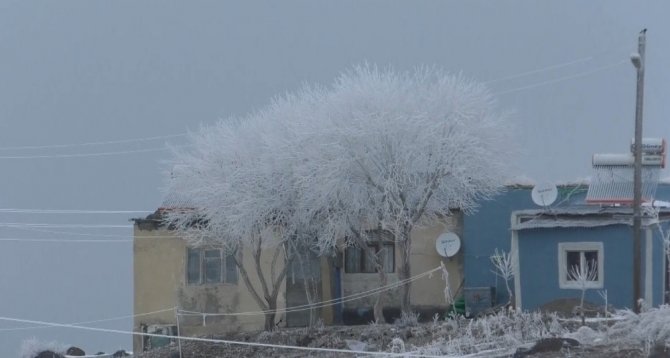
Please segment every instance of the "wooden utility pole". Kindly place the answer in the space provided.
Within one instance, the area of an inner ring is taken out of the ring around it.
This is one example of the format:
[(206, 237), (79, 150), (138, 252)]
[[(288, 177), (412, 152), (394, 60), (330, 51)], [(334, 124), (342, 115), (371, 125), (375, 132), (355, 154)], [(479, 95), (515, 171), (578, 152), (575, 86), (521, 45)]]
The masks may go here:
[(633, 308), (636, 313), (640, 312), (639, 300), (642, 298), (641, 296), (641, 221), (642, 183), (641, 177), (642, 163), (642, 142), (643, 120), (643, 106), (644, 84), (646, 28), (639, 33), (638, 42), (638, 52), (630, 57), (637, 70), (637, 80), (636, 101), (635, 124), (634, 152), (633, 213), (633, 246), (634, 250), (633, 265)]

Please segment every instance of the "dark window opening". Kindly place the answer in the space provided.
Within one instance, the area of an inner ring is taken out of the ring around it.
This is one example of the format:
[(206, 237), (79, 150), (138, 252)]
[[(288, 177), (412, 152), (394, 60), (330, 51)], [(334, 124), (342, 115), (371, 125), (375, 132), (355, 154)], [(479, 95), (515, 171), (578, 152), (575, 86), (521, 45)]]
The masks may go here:
[(202, 249), (188, 248), (187, 256), (186, 273), (187, 283), (192, 285), (203, 284), (231, 283), (236, 284), (238, 281), (238, 274), (234, 259), (231, 255), (227, 255), (220, 249)]
[[(345, 252), (345, 273), (376, 273), (376, 268), (374, 262), (363, 249), (356, 247), (348, 247)], [(391, 242), (373, 242), (367, 244), (366, 250), (371, 254), (377, 256), (385, 272), (390, 273), (395, 272), (395, 245)]]

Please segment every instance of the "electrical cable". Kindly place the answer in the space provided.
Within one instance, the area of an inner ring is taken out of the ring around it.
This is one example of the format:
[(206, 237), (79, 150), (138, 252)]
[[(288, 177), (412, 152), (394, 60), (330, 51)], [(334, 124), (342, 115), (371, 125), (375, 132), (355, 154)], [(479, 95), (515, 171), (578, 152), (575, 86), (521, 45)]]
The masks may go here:
[(73, 239), (49, 239), (27, 238), (0, 238), (0, 242), (41, 242), (64, 243), (122, 243), (133, 242), (132, 239)]
[(302, 311), (329, 306), (336, 304), (347, 302), (367, 297), (396, 288), (429, 275), (441, 269), (440, 266), (404, 280), (401, 280), (385, 286), (381, 286), (376, 288), (351, 295), (325, 301), (315, 303), (289, 307), (281, 309), (257, 311), (230, 313), (210, 313), (180, 310), (178, 311), (180, 315), (185, 316), (235, 316), (256, 315), (260, 315), (268, 313), (286, 313)]
[(172, 138), (183, 137), (187, 135), (187, 133), (179, 133), (181, 134), (176, 134), (159, 136), (125, 139), (106, 141), (91, 142), (83, 143), (67, 144), (45, 145), (34, 145), (7, 147), (0, 147), (0, 150), (15, 150), (38, 149), (45, 149), (64, 148), (84, 146), (106, 145), (111, 144), (118, 144), (138, 142), (150, 141), (162, 139), (168, 139)]
[[(150, 312), (138, 314), (119, 316), (102, 319), (86, 321), (69, 323), (75, 325), (80, 325), (96, 323), (106, 322), (124, 319), (131, 318), (142, 317), (176, 310), (172, 306), (171, 308), (167, 308)], [(0, 331), (15, 331), (35, 329), (44, 328), (53, 328), (53, 326), (47, 325), (40, 325), (38, 326), (23, 327), (7, 328), (0, 328)]]
[[(165, 151), (171, 149), (168, 147), (161, 147), (159, 148), (153, 148), (133, 150), (117, 151), (106, 152), (88, 153), (63, 154), (43, 155), (33, 155), (11, 156), (0, 156), (0, 159), (36, 159), (59, 158), (70, 158), (89, 157), (108, 156), (126, 154), (142, 153), (151, 152)], [(186, 145), (178, 147), (186, 147)]]
[(602, 66), (596, 68), (591, 70), (578, 73), (571, 75), (561, 77), (554, 79), (516, 88), (511, 89), (493, 93), (495, 95), (500, 95), (533, 88), (556, 83), (586, 76), (609, 69), (618, 66), (627, 62), (627, 60), (624, 60)]
[(102, 224), (60, 224), (38, 223), (20, 223), (4, 222), (0, 222), (0, 227), (9, 227), (13, 228), (30, 227), (37, 227), (39, 228), (43, 227), (50, 228), (50, 227), (57, 228), (85, 228), (100, 229), (129, 228), (133, 228), (133, 225), (124, 225)]
[(142, 214), (151, 213), (154, 211), (146, 210), (81, 210), (59, 209), (29, 209), (7, 208), (0, 208), (0, 213), (32, 214)]
[(342, 353), (356, 355), (367, 355), (401, 357), (445, 358), (445, 355), (433, 355), (404, 353), (396, 353), (373, 351), (360, 351), (344, 349), (326, 348), (296, 346), (262, 343), (227, 340), (197, 337), (175, 336), (159, 334), (120, 330), (99, 328), (70, 324), (62, 324), (43, 321), (22, 319), (10, 317), (0, 316), (0, 320), (13, 322), (26, 323), (48, 326), (83, 330), (106, 333), (110, 333), (151, 337), (173, 339), (198, 342), (237, 345), (253, 347), (259, 347), (297, 350), (315, 352), (321, 352)]

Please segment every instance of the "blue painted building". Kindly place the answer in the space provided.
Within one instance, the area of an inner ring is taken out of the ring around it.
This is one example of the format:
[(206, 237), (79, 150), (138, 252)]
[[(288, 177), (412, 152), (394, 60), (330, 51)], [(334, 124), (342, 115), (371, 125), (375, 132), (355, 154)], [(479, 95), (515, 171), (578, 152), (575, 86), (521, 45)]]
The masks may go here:
[[(531, 201), (531, 187), (521, 186), (508, 187), (506, 191), (493, 200), (483, 203), (479, 211), (464, 218), (463, 231), (464, 274), (466, 287), (495, 287), (497, 303), (507, 302), (509, 298), (503, 281), (493, 273), (494, 268), (489, 259), (496, 249), (512, 252), (516, 265), (516, 271), (513, 285), (514, 301), (517, 307), (526, 310), (538, 309), (556, 300), (568, 298), (579, 298), (581, 293), (569, 272), (572, 267), (591, 269), (594, 277), (587, 283), (586, 300), (597, 305), (605, 305), (599, 291), (607, 290), (608, 304), (620, 308), (632, 306), (633, 265), (632, 260), (632, 211), (630, 207), (605, 207), (584, 204), (587, 185), (568, 185), (559, 187), (559, 198), (551, 208), (540, 208)], [(642, 264), (642, 294), (646, 302), (655, 306), (664, 303), (664, 293), (667, 289), (666, 264), (662, 232), (668, 231), (670, 224), (670, 209), (648, 208), (643, 219)], [(659, 185), (656, 197), (661, 199), (670, 198), (670, 185)]]

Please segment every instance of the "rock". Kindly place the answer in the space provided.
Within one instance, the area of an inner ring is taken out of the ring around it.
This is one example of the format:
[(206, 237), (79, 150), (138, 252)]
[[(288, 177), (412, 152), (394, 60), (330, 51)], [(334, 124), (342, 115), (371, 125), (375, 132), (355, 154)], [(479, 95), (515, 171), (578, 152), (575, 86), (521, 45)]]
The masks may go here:
[(80, 348), (72, 346), (73, 347), (68, 348), (66, 352), (66, 355), (75, 356), (86, 356), (85, 351), (84, 351)]
[(46, 350), (48, 351), (43, 351), (39, 353), (34, 357), (36, 358), (65, 358), (61, 354), (50, 351)]
[(124, 350), (118, 350), (111, 356), (114, 358), (128, 357), (131, 355)]

